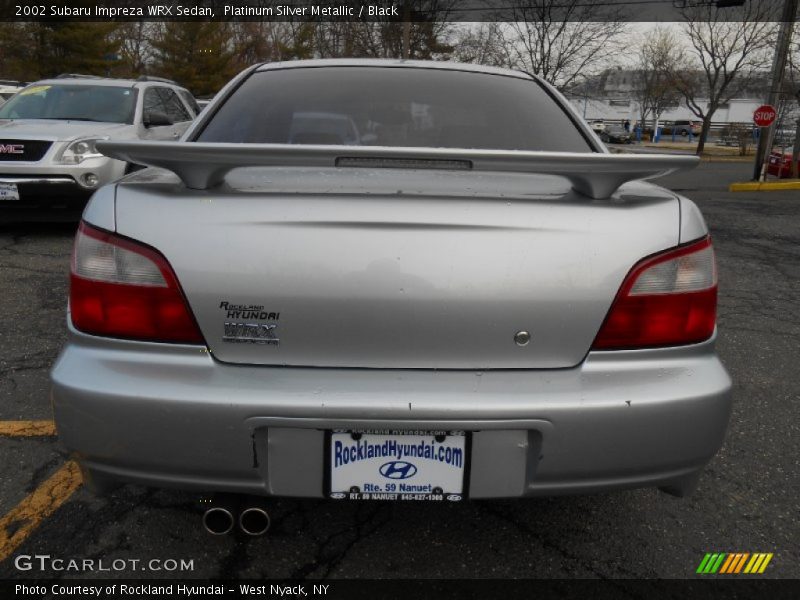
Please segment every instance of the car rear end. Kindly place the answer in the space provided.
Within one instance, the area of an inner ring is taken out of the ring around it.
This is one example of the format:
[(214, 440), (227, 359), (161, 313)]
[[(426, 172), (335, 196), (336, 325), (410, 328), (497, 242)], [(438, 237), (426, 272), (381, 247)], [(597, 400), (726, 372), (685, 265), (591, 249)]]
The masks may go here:
[(359, 129), (359, 140), (379, 144), (368, 159), (340, 161), (328, 168), (297, 165), (234, 169), (219, 186), (195, 191), (166, 171), (145, 170), (95, 194), (76, 238), (72, 267), (68, 343), (53, 370), (53, 404), (61, 440), (76, 455), (89, 477), (204, 490), (305, 497), (450, 500), (586, 492), (651, 485), (686, 494), (722, 442), (730, 409), (730, 380), (715, 353), (716, 270), (708, 232), (696, 207), (685, 198), (643, 182), (628, 183), (605, 199), (589, 198), (558, 174), (480, 172), (457, 160), (389, 159), (391, 146), (501, 149), (599, 153), (599, 144), (561, 97), (547, 85), (513, 72), (392, 62), (298, 63), (251, 70), (221, 94), (188, 136), (188, 143), (282, 143), (292, 130), (292, 114), (345, 114)]
[[(774, 150), (770, 153), (767, 165), (767, 173), (779, 178), (788, 178), (792, 177), (792, 160), (793, 152), (791, 147), (782, 151)], [(798, 160), (798, 168), (800, 171), (800, 160)]]
[(664, 127), (663, 132), (665, 134), (677, 134), (683, 136), (689, 136), (687, 135), (697, 136), (701, 133), (702, 127), (701, 123), (695, 121), (683, 120), (677, 120), (671, 125)]

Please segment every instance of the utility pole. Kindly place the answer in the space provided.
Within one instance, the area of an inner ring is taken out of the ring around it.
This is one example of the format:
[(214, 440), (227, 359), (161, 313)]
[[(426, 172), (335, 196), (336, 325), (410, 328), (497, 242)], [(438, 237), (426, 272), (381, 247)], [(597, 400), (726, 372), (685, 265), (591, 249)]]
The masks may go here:
[(410, 56), (410, 38), (411, 20), (410, 0), (406, 0), (403, 5), (403, 20), (402, 43), (402, 59), (407, 60)]
[[(776, 107), (782, 90), (786, 63), (798, 7), (798, 0), (784, 0), (781, 22), (772, 68), (772, 80), (765, 103)], [(753, 180), (758, 181), (762, 180), (765, 174), (765, 166), (773, 137), (772, 133), (778, 119), (772, 125), (760, 129), (759, 141), (756, 153)]]

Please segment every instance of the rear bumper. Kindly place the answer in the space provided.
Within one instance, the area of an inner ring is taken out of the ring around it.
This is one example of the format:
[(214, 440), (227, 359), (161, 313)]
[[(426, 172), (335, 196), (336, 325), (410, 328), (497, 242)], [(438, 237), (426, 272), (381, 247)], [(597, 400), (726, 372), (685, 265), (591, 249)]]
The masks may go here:
[(690, 347), (644, 351), (591, 353), (579, 367), (559, 370), (441, 371), (257, 367), (219, 364), (204, 348), (106, 340), (73, 332), (52, 371), (52, 399), (60, 440), (90, 472), (115, 479), (149, 485), (282, 496), (323, 497), (324, 430), (336, 428), (466, 429), (473, 432), (469, 495), (473, 498), (510, 497), (592, 492), (630, 487), (663, 486), (678, 488), (693, 479), (722, 444), (731, 408), (731, 380), (715, 354), (712, 341)]

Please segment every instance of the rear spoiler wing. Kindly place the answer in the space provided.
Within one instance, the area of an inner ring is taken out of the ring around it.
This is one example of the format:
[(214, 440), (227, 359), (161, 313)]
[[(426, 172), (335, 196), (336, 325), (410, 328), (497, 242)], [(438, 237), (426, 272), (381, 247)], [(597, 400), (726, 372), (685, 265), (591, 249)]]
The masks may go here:
[(221, 184), (229, 171), (243, 167), (374, 167), (463, 170), (544, 174), (562, 176), (570, 181), (574, 190), (594, 199), (608, 198), (621, 184), (632, 180), (658, 177), (677, 170), (694, 168), (699, 162), (699, 157), (682, 155), (582, 153), (434, 148), (402, 148), (394, 147), (315, 145), (124, 141), (100, 141), (95, 145), (104, 155), (131, 163), (163, 168), (175, 173), (189, 189), (205, 190)]

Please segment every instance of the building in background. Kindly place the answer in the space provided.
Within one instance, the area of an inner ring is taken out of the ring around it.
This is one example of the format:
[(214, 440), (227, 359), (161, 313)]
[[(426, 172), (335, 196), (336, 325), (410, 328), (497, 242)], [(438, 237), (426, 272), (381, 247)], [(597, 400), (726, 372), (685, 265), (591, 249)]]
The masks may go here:
[[(640, 111), (636, 97), (637, 70), (617, 68), (607, 70), (565, 94), (571, 103), (588, 122), (602, 120), (607, 123), (623, 123), (626, 119), (635, 124), (640, 119)], [(761, 76), (757, 77), (741, 92), (740, 96), (723, 105), (715, 112), (712, 123), (712, 132), (723, 130), (727, 125), (736, 124), (751, 126), (753, 111), (763, 104), (764, 91), (769, 84), (769, 73), (765, 73)], [(698, 117), (682, 102), (676, 107), (665, 111), (660, 118), (661, 124), (668, 125), (675, 121), (687, 120), (699, 122)], [(789, 98), (780, 112), (778, 129), (793, 129), (800, 112), (796, 99)]]

